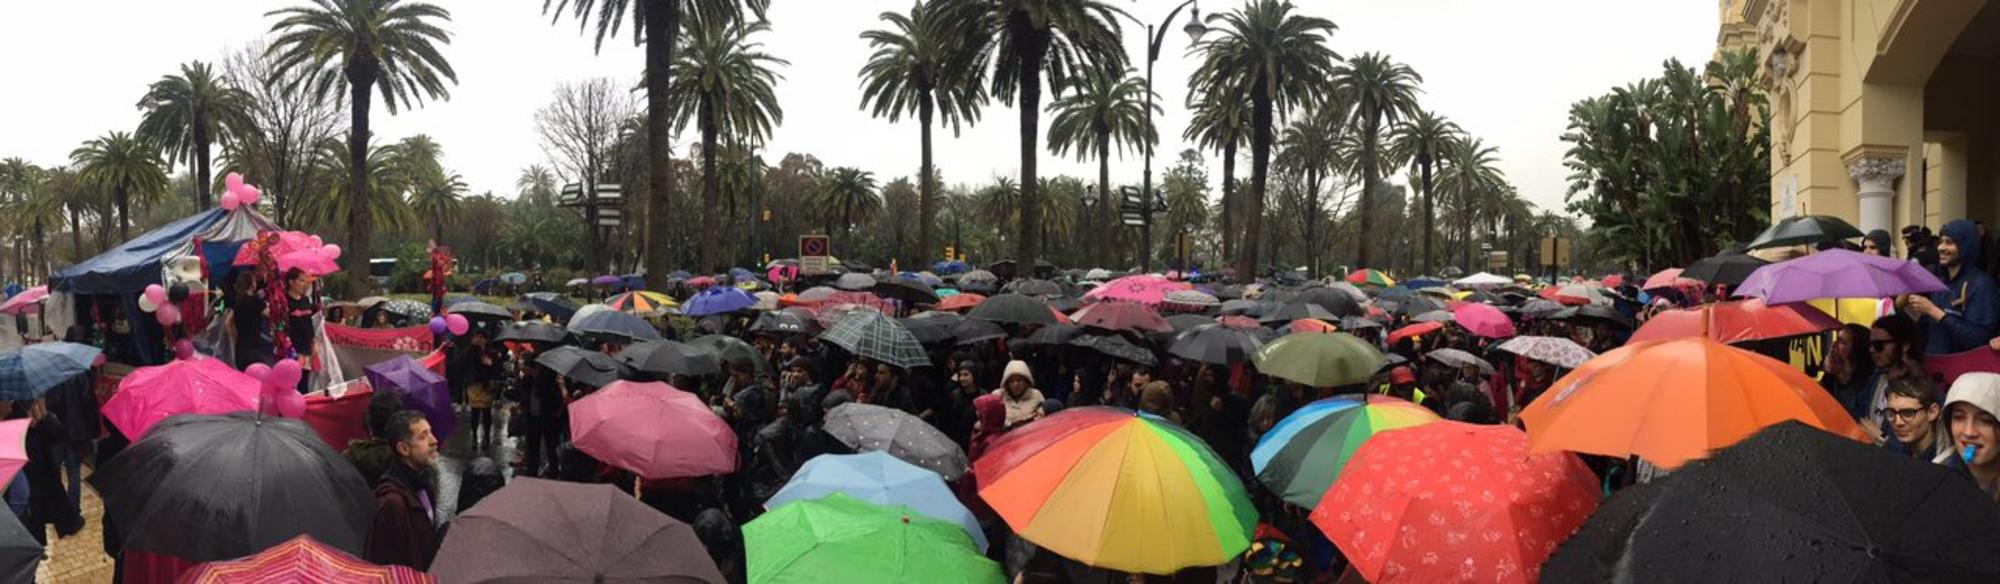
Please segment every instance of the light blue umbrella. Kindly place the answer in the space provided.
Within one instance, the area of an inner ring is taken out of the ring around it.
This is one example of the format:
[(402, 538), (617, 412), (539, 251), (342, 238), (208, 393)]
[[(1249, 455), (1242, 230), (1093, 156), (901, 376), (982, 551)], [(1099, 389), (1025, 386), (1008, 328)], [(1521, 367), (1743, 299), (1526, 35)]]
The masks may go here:
[(65, 342), (51, 342), (30, 345), (0, 354), (0, 400), (23, 401), (36, 399), (52, 388), (87, 372), (101, 353), (100, 349), (87, 345)]
[(836, 492), (866, 502), (889, 507), (903, 505), (924, 516), (958, 524), (969, 534), (980, 551), (985, 552), (988, 543), (975, 517), (955, 497), (938, 474), (878, 451), (851, 455), (824, 454), (807, 461), (786, 485), (766, 502), (766, 509), (773, 509), (792, 501), (820, 499)]
[(757, 299), (747, 292), (730, 286), (716, 286), (704, 290), (682, 305), (682, 313), (687, 316), (698, 317), (734, 312), (748, 309), (756, 305)]

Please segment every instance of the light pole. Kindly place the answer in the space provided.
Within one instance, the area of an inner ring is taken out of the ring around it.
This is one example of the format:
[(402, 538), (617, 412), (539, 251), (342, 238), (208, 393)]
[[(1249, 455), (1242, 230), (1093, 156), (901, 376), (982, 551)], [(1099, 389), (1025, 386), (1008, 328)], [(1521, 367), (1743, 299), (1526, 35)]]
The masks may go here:
[[(1191, 42), (1197, 42), (1206, 31), (1206, 27), (1202, 24), (1196, 0), (1187, 0), (1174, 8), (1157, 28), (1149, 24), (1147, 28), (1146, 97), (1145, 113), (1146, 117), (1146, 127), (1150, 132), (1153, 128), (1153, 66), (1158, 57), (1163, 44), (1166, 31), (1183, 8), (1194, 7), (1190, 14), (1190, 22), (1182, 28), (1189, 36)], [(1154, 145), (1149, 143), (1143, 150), (1144, 166), (1141, 195), (1142, 235), (1141, 254), (1142, 270), (1149, 272), (1152, 255), (1151, 227), (1153, 222), (1154, 198), (1152, 193), (1151, 164)]]

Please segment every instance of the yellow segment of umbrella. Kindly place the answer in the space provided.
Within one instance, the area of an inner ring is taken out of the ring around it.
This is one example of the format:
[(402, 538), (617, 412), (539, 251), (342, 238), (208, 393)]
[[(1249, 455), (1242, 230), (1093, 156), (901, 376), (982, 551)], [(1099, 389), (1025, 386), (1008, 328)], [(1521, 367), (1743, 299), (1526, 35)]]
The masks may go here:
[(652, 314), (667, 308), (680, 306), (673, 298), (662, 293), (642, 290), (623, 293), (612, 297), (607, 300), (605, 304), (618, 311), (636, 314)]

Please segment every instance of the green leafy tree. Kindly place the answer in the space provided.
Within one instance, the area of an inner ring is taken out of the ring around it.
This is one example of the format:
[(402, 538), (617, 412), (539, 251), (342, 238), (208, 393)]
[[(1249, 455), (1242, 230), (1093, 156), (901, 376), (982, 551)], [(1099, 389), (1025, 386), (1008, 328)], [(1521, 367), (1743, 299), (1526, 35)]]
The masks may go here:
[(862, 106), (876, 117), (887, 117), (893, 124), (905, 115), (915, 115), (920, 125), (921, 157), (918, 191), (918, 249), (928, 255), (933, 247), (937, 189), (941, 186), (925, 177), (935, 177), (931, 131), (934, 121), (941, 121), (958, 136), (962, 126), (977, 122), (985, 96), (984, 68), (980, 66), (980, 53), (990, 32), (979, 27), (979, 5), (970, 2), (933, 0), (913, 3), (907, 14), (884, 12), (878, 18), (889, 23), (890, 28), (865, 31), (861, 35), (874, 51), (861, 71), (863, 93)]
[[(316, 227), (331, 227), (350, 220), (354, 213), (367, 213), (367, 225), (382, 227), (390, 232), (408, 231), (417, 227), (418, 222), (403, 194), (411, 188), (410, 168), (395, 145), (371, 145), (361, 168), (350, 168), (341, 137), (322, 142), (317, 159), (317, 175), (333, 179), (320, 182), (318, 188), (306, 192), (300, 205), (299, 216), (303, 222)], [(364, 184), (357, 190), (354, 185), (336, 179), (357, 175), (364, 177)]]
[(1433, 274), (1433, 240), (1437, 238), (1434, 223), (1434, 172), (1439, 164), (1444, 161), (1452, 139), (1462, 132), (1456, 124), (1431, 112), (1419, 110), (1398, 126), (1392, 140), (1392, 159), (1411, 161), (1419, 169), (1422, 200), (1422, 253), (1421, 274)]
[(445, 221), (458, 215), (462, 207), (461, 198), (468, 188), (459, 174), (435, 173), (419, 173), (413, 180), (408, 205), (419, 217), (426, 217), (430, 219), (431, 240), (446, 245)]
[(764, 22), (746, 25), (719, 21), (701, 22), (690, 19), (682, 32), (688, 36), (685, 50), (675, 58), (672, 84), (668, 87), (675, 126), (684, 128), (693, 123), (701, 135), (703, 189), (697, 265), (701, 273), (713, 273), (718, 259), (721, 196), (716, 157), (719, 141), (724, 136), (746, 143), (761, 143), (784, 117), (773, 89), (779, 76), (772, 68), (790, 63), (768, 53), (751, 36), (770, 29)]
[(1477, 251), (1474, 229), (1482, 220), (1482, 212), (1492, 206), (1488, 200), (1509, 186), (1498, 167), (1498, 150), (1475, 137), (1461, 135), (1450, 139), (1445, 167), (1441, 180), (1448, 195), (1454, 202), (1455, 211), (1461, 230), (1460, 249), (1463, 253), (1464, 269), (1469, 272), (1478, 270), (1474, 256)]
[[(1336, 68), (1333, 79), (1334, 91), (1353, 108), (1352, 121), (1360, 147), (1357, 158), (1362, 184), (1360, 206), (1372, 209), (1370, 202), (1383, 175), (1383, 168), (1401, 166), (1400, 162), (1387, 159), (1393, 151), (1384, 147), (1398, 121), (1415, 113), (1418, 109), (1416, 98), (1422, 78), (1411, 67), (1396, 63), (1380, 53), (1364, 53)], [(1363, 213), (1358, 225), (1356, 267), (1371, 266), (1371, 248), (1373, 244), (1372, 213)]]
[(559, 179), (549, 167), (539, 164), (535, 164), (522, 169), (515, 182), (518, 198), (540, 207), (551, 208), (555, 206)]
[(1286, 128), (1279, 141), (1280, 149), (1275, 162), (1279, 167), (1299, 174), (1303, 180), (1300, 186), (1301, 212), (1296, 215), (1301, 223), (1301, 235), (1306, 244), (1306, 262), (1309, 277), (1317, 277), (1320, 266), (1320, 224), (1323, 217), (1323, 190), (1328, 179), (1349, 165), (1341, 154), (1342, 121), (1348, 113), (1334, 101), (1328, 101)]
[[(1209, 209), (1208, 202), (1209, 180), (1204, 160), (1198, 150), (1188, 149), (1181, 152), (1175, 164), (1167, 169), (1162, 178), (1162, 188), (1165, 198), (1167, 232), (1171, 234), (1185, 233), (1199, 241), (1202, 237), (1203, 226), (1208, 222)], [(1170, 242), (1166, 249), (1173, 249)]]
[(76, 165), (81, 179), (112, 194), (112, 200), (116, 210), (120, 239), (129, 241), (130, 207), (134, 202), (146, 204), (165, 194), (168, 189), (168, 177), (155, 150), (126, 132), (114, 132), (89, 141), (71, 153), (72, 162)]
[(852, 167), (836, 167), (826, 171), (819, 179), (815, 200), (815, 205), (827, 224), (828, 233), (833, 233), (834, 226), (839, 225), (840, 241), (851, 242), (851, 228), (856, 222), (878, 210), (881, 204), (876, 181), (872, 173)]
[(211, 145), (220, 142), (226, 144), (250, 128), (253, 100), (249, 93), (215, 73), (208, 63), (193, 61), (181, 66), (179, 75), (168, 75), (153, 83), (136, 107), (146, 111), (135, 133), (140, 140), (159, 151), (169, 164), (185, 162), (194, 168), (199, 208), (207, 208), (211, 203)]
[[(1144, 152), (1158, 141), (1157, 131), (1149, 124), (1147, 112), (1148, 96), (1145, 80), (1129, 71), (1089, 70), (1077, 78), (1073, 93), (1052, 102), (1051, 107), (1055, 113), (1048, 131), (1049, 148), (1057, 155), (1072, 155), (1086, 161), (1094, 157), (1099, 161), (1098, 192), (1111, 198), (1109, 159), (1114, 150), (1122, 156), (1128, 147), (1137, 152)], [(1108, 237), (1100, 238), (1099, 261), (1109, 261), (1111, 249), (1109, 235), (1118, 229), (1114, 212), (1115, 204), (1104, 204), (1095, 228)], [(1151, 241), (1140, 244), (1140, 249), (1150, 251)], [(1156, 104), (1153, 111), (1161, 110)]]
[(1238, 148), (1247, 141), (1250, 134), (1250, 108), (1245, 105), (1243, 97), (1224, 91), (1231, 88), (1221, 87), (1204, 94), (1190, 93), (1192, 115), (1183, 137), (1205, 148), (1218, 151), (1222, 165), (1222, 197), (1218, 204), (1220, 248), (1223, 258), (1234, 258), (1236, 233), (1233, 227), (1233, 210), (1238, 204), (1236, 169)]

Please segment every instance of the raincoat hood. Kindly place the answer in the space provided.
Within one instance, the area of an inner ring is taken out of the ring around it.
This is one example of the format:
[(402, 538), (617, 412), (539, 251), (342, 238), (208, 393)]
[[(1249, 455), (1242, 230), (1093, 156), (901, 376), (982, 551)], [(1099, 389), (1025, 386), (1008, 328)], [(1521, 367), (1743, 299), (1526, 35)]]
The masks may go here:
[(1004, 390), (1007, 380), (1017, 375), (1027, 380), (1028, 384), (1032, 387), (1035, 384), (1033, 374), (1028, 364), (1020, 360), (1012, 360), (1005, 366), (1001, 385)]
[(1964, 402), (1993, 415), (2000, 416), (2000, 374), (1985, 372), (1966, 373), (1957, 378), (1951, 387), (1945, 402), (1945, 410), (1957, 403)]
[(1006, 408), (1003, 402), (999, 397), (989, 394), (984, 394), (974, 398), (972, 404), (982, 428), (990, 432), (1005, 427)]
[(1962, 268), (1980, 266), (1982, 260), (1980, 256), (1982, 247), (1976, 224), (1969, 220), (1959, 219), (1945, 224), (1941, 230), (1941, 236), (1950, 239), (1957, 245), (1959, 255), (1958, 266)]

